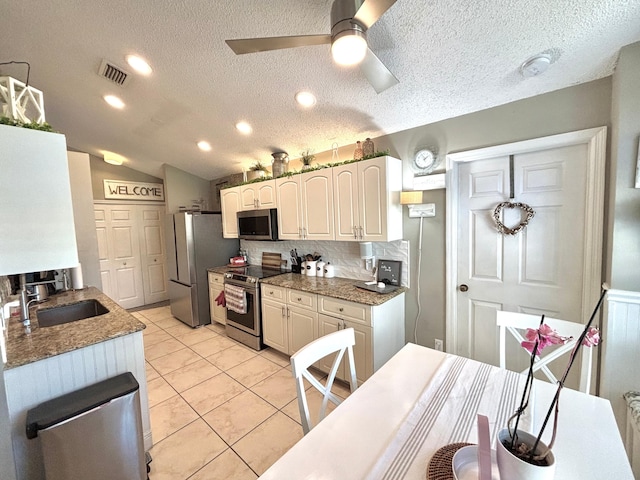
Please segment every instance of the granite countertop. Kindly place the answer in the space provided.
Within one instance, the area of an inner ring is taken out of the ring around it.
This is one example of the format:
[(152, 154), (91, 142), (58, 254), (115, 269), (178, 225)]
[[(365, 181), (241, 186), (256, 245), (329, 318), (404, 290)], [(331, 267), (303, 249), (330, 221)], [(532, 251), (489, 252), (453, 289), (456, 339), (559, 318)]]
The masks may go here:
[(390, 293), (381, 294), (360, 289), (355, 286), (358, 280), (336, 277), (332, 278), (318, 277), (309, 277), (294, 273), (285, 273), (285, 274), (269, 277), (261, 280), (261, 283), (271, 285), (305, 291), (331, 297), (350, 301), (371, 306), (375, 306), (380, 305), (397, 296), (407, 291), (407, 287), (402, 287)]
[[(70, 291), (52, 295), (45, 302), (30, 306), (31, 333), (26, 333), (22, 323), (12, 318), (5, 334), (7, 357), (6, 370), (102, 342), (108, 340), (143, 330), (146, 326), (94, 286), (80, 290)], [(110, 313), (60, 325), (42, 328), (38, 325), (38, 310), (90, 299), (96, 299), (108, 309)]]

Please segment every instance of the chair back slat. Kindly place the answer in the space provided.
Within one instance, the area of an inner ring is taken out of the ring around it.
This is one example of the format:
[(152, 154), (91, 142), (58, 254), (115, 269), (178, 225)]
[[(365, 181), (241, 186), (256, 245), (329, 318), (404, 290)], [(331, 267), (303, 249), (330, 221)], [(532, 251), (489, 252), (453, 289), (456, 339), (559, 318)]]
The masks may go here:
[[(533, 370), (543, 372), (552, 384), (559, 381), (547, 365), (563, 356), (569, 356), (584, 329), (584, 325), (577, 323), (544, 316), (544, 323), (557, 331), (560, 335), (573, 338), (565, 344), (557, 347), (546, 355), (536, 357)], [(515, 312), (497, 311), (496, 318), (496, 323), (499, 328), (500, 368), (506, 368), (506, 335), (507, 331), (520, 344), (524, 339), (522, 333), (528, 328), (539, 329), (541, 316)], [(581, 361), (579, 390), (586, 393), (590, 392), (592, 360), (592, 348), (582, 348), (581, 353)], [(526, 375), (528, 368), (520, 372)]]
[[(291, 357), (292, 372), (295, 379), (300, 413), (304, 434), (308, 433), (314, 426), (311, 420), (306, 391), (303, 384), (305, 379), (317, 390), (321, 393), (323, 397), (316, 424), (322, 420), (327, 414), (326, 410), (329, 401), (338, 406), (342, 400), (330, 391), (332, 387), (342, 360), (346, 354), (349, 371), (350, 386), (352, 393), (357, 387), (353, 349), (355, 342), (354, 328), (348, 328), (323, 336), (304, 346)], [(309, 369), (312, 365), (321, 359), (334, 353), (336, 355), (326, 381), (324, 385), (313, 376)]]

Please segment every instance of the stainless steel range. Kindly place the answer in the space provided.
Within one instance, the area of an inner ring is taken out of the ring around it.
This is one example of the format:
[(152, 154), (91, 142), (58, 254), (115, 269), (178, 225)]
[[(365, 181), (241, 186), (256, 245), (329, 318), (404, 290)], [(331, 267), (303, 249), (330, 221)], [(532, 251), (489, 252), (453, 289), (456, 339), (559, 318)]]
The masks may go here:
[[(260, 290), (259, 285), (260, 279), (284, 273), (283, 270), (254, 265), (234, 268), (225, 273), (224, 284), (241, 288), (246, 299), (245, 313), (237, 313), (227, 305), (227, 315), (226, 332), (228, 336), (256, 350), (263, 349), (262, 336)], [(225, 291), (225, 295), (229, 297), (229, 292)]]

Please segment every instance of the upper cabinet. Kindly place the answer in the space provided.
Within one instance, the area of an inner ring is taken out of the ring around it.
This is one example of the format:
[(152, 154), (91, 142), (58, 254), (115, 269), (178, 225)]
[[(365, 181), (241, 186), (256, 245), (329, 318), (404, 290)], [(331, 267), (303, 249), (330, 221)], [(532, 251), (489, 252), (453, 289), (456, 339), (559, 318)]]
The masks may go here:
[(278, 209), (278, 223), (279, 239), (284, 240), (296, 240), (300, 239), (317, 240), (334, 240), (333, 223), (333, 180), (330, 168), (283, 178), (276, 179), (276, 185)]
[(241, 210), (250, 210), (268, 208), (276, 208), (276, 183), (274, 179), (245, 185), (240, 187), (241, 191)]
[(386, 156), (334, 167), (332, 170), (334, 186), (335, 241), (394, 241), (402, 238), (402, 207), (399, 199), (402, 188), (402, 161)]
[(278, 208), (278, 235), (281, 240), (391, 241), (402, 239), (402, 208), (400, 204), (400, 193), (402, 189), (402, 161), (386, 156), (343, 165), (221, 190), (221, 206), (225, 238), (238, 238), (237, 211), (270, 208)]
[(0, 124), (0, 206), (0, 223), (3, 227), (0, 232), (0, 275), (5, 275), (75, 267), (78, 263), (78, 254), (65, 135)]
[(237, 213), (241, 208), (241, 187), (233, 187), (231, 188), (221, 190), (220, 195), (223, 230), (223, 238), (238, 238), (238, 230)]

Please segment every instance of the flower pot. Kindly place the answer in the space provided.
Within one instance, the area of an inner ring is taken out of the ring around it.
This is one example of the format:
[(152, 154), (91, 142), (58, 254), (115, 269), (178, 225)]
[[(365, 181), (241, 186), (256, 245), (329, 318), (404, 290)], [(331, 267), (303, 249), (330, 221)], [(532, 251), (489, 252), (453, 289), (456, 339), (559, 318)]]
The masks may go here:
[(246, 172), (247, 180), (248, 181), (263, 177), (265, 176), (265, 172), (261, 170), (250, 170)]
[[(555, 473), (555, 459), (552, 451), (546, 456), (547, 465), (533, 465), (517, 457), (502, 444), (510, 440), (509, 431), (505, 428), (500, 431), (496, 440), (496, 450), (498, 467), (501, 479), (509, 480), (513, 479), (540, 480), (553, 480)], [(526, 432), (518, 431), (518, 438), (520, 442), (523, 442), (531, 446), (535, 443), (536, 437)], [(541, 441), (536, 450), (537, 454), (546, 450), (547, 446)]]

